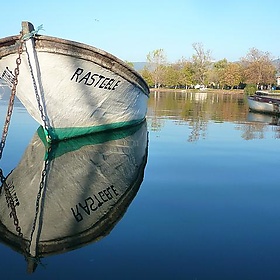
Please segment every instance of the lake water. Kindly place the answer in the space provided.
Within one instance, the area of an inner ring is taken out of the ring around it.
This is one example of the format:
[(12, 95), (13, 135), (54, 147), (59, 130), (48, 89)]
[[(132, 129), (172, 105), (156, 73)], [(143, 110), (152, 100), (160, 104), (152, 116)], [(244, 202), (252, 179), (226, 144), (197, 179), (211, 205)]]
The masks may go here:
[[(116, 221), (109, 234), (96, 242), (85, 241), (81, 238), (78, 248), (68, 251), (66, 249), (41, 259), (35, 271), (31, 274), (27, 274), (27, 263), (22, 253), (6, 241), (14, 238), (5, 233), (5, 226), (1, 220), (0, 269), (1, 279), (181, 279), (247, 279), (280, 279), (279, 263), (280, 259), (280, 175), (279, 171), (280, 131), (279, 120), (275, 117), (249, 113), (246, 102), (242, 95), (234, 94), (166, 92), (162, 93), (151, 93), (147, 117), (148, 149), (145, 151), (145, 126), (141, 135), (127, 133), (112, 141), (119, 141), (114, 147), (137, 147), (131, 151), (133, 160), (147, 151), (147, 159), (142, 184), (120, 219)], [(33, 178), (28, 171), (35, 167), (31, 160), (21, 168), (31, 165), (22, 174), (22, 180), (17, 175), (19, 164), (38, 126), (27, 113), (20, 103), (16, 102), (9, 132), (0, 165), (6, 175), (15, 168), (14, 182), (23, 182), (22, 190), (28, 190)], [(7, 101), (3, 99), (0, 102), (0, 119), (2, 125), (6, 113)], [(60, 211), (54, 210), (50, 216), (63, 225), (66, 221)], [(27, 208), (19, 222), (23, 229), (30, 214)], [(35, 202), (38, 190), (30, 195), (30, 205)], [(70, 189), (68, 194), (66, 188), (60, 203), (71, 196)], [(75, 167), (68, 173), (75, 182)], [(101, 160), (110, 156), (102, 152)], [(93, 181), (87, 171), (88, 182)], [(51, 224), (50, 229), (57, 226)]]

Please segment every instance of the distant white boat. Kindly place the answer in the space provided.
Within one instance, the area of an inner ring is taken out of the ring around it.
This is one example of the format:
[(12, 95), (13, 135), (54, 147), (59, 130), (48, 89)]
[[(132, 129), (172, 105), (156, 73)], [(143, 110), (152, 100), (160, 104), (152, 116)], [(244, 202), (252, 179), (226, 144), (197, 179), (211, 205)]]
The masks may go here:
[(18, 46), (22, 43), (22, 52), (19, 65), (19, 71), (16, 95), (33, 118), (44, 127), (47, 138), (51, 141), (65, 139), (90, 133), (134, 125), (141, 122), (145, 119), (149, 94), (149, 89), (143, 78), (132, 68), (114, 56), (102, 50), (80, 43), (53, 37), (38, 35), (31, 23), (22, 22), (23, 38), (18, 35), (0, 39), (0, 77), (12, 86), (16, 78), (13, 71), (16, 66), (16, 62), (19, 55)]
[(146, 122), (137, 126), (80, 137), (73, 138), (65, 141), (61, 141), (47, 149), (44, 143), (45, 139), (41, 127), (34, 136), (17, 167), (8, 175), (1, 189), (0, 200), (0, 241), (8, 245), (25, 256), (28, 263), (28, 271), (33, 272), (40, 258), (69, 251), (100, 239), (109, 233), (126, 211), (137, 192), (143, 179), (144, 171), (147, 159), (148, 139)]
[(256, 93), (256, 95), (248, 97), (248, 105), (250, 110), (252, 111), (264, 113), (275, 114), (280, 114), (280, 99), (273, 98), (273, 97), (258, 95)]

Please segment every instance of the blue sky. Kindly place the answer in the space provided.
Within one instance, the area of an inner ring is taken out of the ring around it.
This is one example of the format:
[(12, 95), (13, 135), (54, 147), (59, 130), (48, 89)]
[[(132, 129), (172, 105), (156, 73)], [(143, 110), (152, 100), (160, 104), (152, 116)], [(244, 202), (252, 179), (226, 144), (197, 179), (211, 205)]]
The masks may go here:
[(9, 1), (5, 0), (1, 2), (0, 37), (18, 34), (20, 30), (22, 20), (31, 21), (36, 27), (43, 23), (44, 30), (41, 34), (59, 37), (85, 43), (107, 51), (124, 60), (135, 62), (140, 61), (145, 61), (148, 53), (157, 49), (163, 49), (169, 62), (174, 62), (183, 57), (190, 58), (194, 52), (193, 43), (202, 43), (205, 50), (211, 50), (213, 59), (218, 60), (225, 58), (231, 61), (235, 61), (246, 55), (250, 48), (256, 48), (264, 52), (269, 52), (275, 59), (280, 57), (279, 21), (280, 9), (280, 1), (272, 0), (237, 0), (233, 1), (207, 0), (144, 0), (140, 1), (126, 0), (83, 0), (75, 1), (55, 0), (41, 1), (19, 0)]

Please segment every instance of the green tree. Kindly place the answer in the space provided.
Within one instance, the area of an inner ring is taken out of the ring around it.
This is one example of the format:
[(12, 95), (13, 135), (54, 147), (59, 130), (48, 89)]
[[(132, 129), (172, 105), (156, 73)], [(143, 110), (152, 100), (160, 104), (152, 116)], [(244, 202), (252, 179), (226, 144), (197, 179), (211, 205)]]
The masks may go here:
[(130, 62), (125, 60), (124, 62), (131, 67), (134, 68), (134, 66), (133, 62)]
[(247, 95), (252, 95), (256, 92), (257, 88), (256, 84), (247, 84), (244, 90), (244, 93)]
[(211, 72), (210, 78), (209, 80), (218, 88), (224, 88), (225, 85), (223, 79), (226, 67), (227, 67), (228, 63), (227, 59), (223, 58), (225, 59), (220, 60), (215, 63), (214, 62), (214, 66), (210, 72)]
[(210, 50), (204, 50), (202, 43), (193, 43), (193, 47), (195, 51), (195, 53), (192, 57), (192, 65), (194, 76), (194, 81), (199, 84), (204, 86), (207, 82), (207, 76), (208, 70), (209, 70), (212, 63), (211, 61), (212, 59)]
[(154, 83), (155, 88), (159, 88), (163, 83), (164, 75), (164, 67), (166, 63), (166, 57), (164, 53), (163, 49), (158, 49), (151, 52), (147, 55), (148, 68), (152, 75)]
[(141, 75), (148, 85), (150, 87), (152, 87), (154, 83), (153, 84), (153, 79), (152, 74), (147, 67), (144, 67), (140, 72)]
[(179, 83), (179, 72), (176, 66), (176, 64), (171, 64), (169, 65), (164, 66), (163, 70), (164, 76), (163, 82), (165, 86), (172, 87), (178, 88), (177, 87)]
[(185, 86), (186, 89), (191, 85), (193, 84), (193, 75), (192, 64), (184, 58), (183, 58), (176, 63), (177, 70), (178, 68), (179, 75), (178, 80), (179, 78), (179, 84)]

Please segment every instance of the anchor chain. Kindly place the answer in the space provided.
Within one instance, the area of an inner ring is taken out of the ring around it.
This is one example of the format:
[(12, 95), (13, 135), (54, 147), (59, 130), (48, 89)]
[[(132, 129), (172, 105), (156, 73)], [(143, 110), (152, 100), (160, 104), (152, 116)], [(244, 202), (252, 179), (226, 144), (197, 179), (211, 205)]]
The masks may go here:
[[(37, 217), (38, 217), (40, 201), (42, 194), (43, 189), (45, 188), (47, 173), (49, 166), (50, 161), (47, 155), (41, 176), (41, 180), (37, 196), (35, 212), (35, 216), (31, 232), (31, 239), (29, 245), (25, 244), (22, 231), (19, 222), (16, 211), (16, 206), (14, 202), (13, 197), (10, 191), (11, 185), (6, 184), (6, 178), (3, 173), (2, 169), (0, 167), (0, 180), (4, 188), (6, 199), (8, 204), (8, 208), (11, 208), (11, 212), (10, 214), (13, 219), (15, 229), (17, 233), (21, 240), (22, 244), (21, 244), (25, 257), (28, 258), (28, 250), (30, 249), (31, 243), (33, 236), (35, 230)], [(14, 71), (14, 75), (15, 77), (12, 86), (11, 94), (10, 98), (6, 117), (3, 130), (0, 146), (0, 158), (1, 160), (5, 145), (12, 114), (14, 105), (14, 101), (16, 93), (16, 89), (18, 84), (19, 68), (21, 61), (21, 56), (23, 51), (23, 47), (26, 39), (24, 39), (21, 31), (18, 46), (18, 56), (16, 60), (16, 67)], [(47, 118), (44, 112), (43, 106), (41, 104), (36, 82), (32, 69), (28, 52), (26, 51), (29, 65), (31, 72), (32, 79), (36, 97), (41, 117), (44, 123), (44, 128), (47, 132), (47, 136), (50, 140), (50, 128), (47, 122)], [(48, 149), (48, 155), (51, 150), (51, 146)], [(36, 260), (39, 262), (41, 260)]]
[(42, 120), (44, 125), (43, 126), (46, 133), (46, 137), (48, 142), (51, 142), (52, 138), (51, 137), (51, 129), (48, 123), (48, 120), (46, 114), (45, 114), (43, 105), (41, 103), (41, 99), (39, 94), (37, 85), (33, 71), (30, 59), (30, 56), (27, 49), (26, 48), (27, 57), (31, 75), (36, 98), (41, 117)]
[(0, 146), (0, 160), (2, 157), (2, 155), (6, 140), (11, 119), (12, 114), (14, 105), (14, 101), (16, 93), (16, 89), (18, 82), (19, 71), (19, 67), (21, 63), (21, 55), (23, 51), (23, 42), (20, 38), (18, 48), (18, 56), (16, 60), (16, 67), (14, 71), (14, 75), (15, 77), (12, 86), (11, 94), (8, 107), (5, 121), (3, 130), (2, 135)]
[(6, 197), (8, 205), (11, 209), (11, 211), (10, 215), (13, 217), (14, 223), (15, 228), (17, 233), (20, 238), (23, 238), (23, 234), (20, 227), (18, 218), (16, 212), (15, 205), (11, 194), (9, 189), (10, 187), (11, 186), (7, 185), (5, 176), (3, 174), (2, 169), (0, 169), (0, 178), (1, 182), (4, 187)]
[[(6, 117), (2, 134), (0, 146), (0, 160), (2, 157), (3, 151), (5, 146), (6, 140), (8, 133), (10, 123), (13, 110), (15, 97), (16, 93), (16, 89), (18, 84), (19, 68), (19, 67), (21, 63), (21, 57), (23, 50), (22, 32), (21, 31), (20, 36), (17, 52), (18, 52), (18, 56), (16, 59), (16, 66), (14, 70), (14, 79), (12, 85), (11, 95), (9, 101)], [(10, 214), (13, 219), (15, 229), (19, 237), (21, 238), (22, 242), (22, 247), (24, 250), (24, 245), (23, 234), (21, 230), (21, 228), (19, 224), (19, 220), (17, 216), (14, 201), (12, 195), (10, 191), (10, 186), (6, 184), (6, 179), (1, 168), (0, 169), (0, 180), (4, 189), (8, 206), (11, 210)]]
[(47, 156), (44, 162), (44, 167), (41, 174), (41, 180), (39, 185), (39, 189), (37, 195), (35, 207), (35, 215), (32, 226), (30, 237), (30, 242), (28, 247), (26, 248), (30, 251), (31, 244), (36, 227), (36, 224), (38, 219), (39, 209), (40, 205), (42, 206), (42, 202), (41, 200), (41, 205), (40, 203), (40, 201), (44, 192), (46, 189), (47, 180), (47, 176), (50, 164), (50, 161), (49, 156), (52, 148), (49, 145), (47, 152)]

